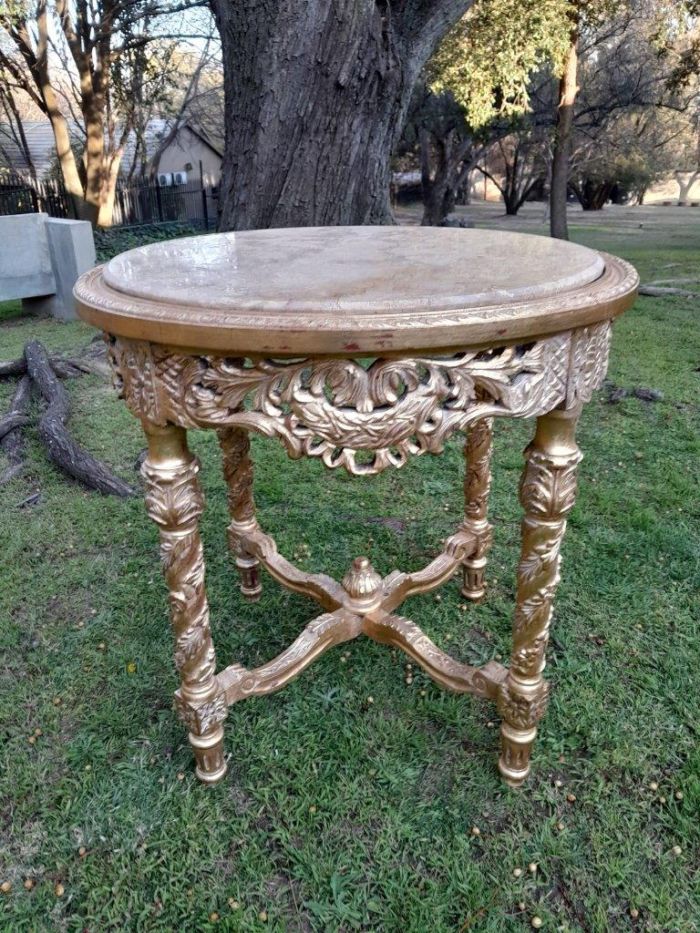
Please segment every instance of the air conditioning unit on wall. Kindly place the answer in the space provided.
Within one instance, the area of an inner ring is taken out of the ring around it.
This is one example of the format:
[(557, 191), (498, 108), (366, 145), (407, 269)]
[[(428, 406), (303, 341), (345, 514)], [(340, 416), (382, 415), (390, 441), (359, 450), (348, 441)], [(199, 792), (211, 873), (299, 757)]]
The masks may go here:
[(158, 185), (161, 187), (165, 187), (172, 186), (173, 182), (173, 173), (158, 173)]
[(187, 171), (178, 171), (173, 173), (172, 177), (173, 181), (171, 182), (175, 185), (183, 185), (187, 184)]

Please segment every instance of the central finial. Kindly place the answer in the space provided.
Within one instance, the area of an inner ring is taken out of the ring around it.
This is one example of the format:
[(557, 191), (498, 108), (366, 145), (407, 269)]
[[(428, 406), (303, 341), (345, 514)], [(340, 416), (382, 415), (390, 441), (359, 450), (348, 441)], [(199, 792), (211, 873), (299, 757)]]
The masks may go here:
[(350, 569), (343, 579), (342, 584), (344, 588), (354, 601), (373, 605), (377, 601), (376, 597), (380, 590), (382, 579), (372, 566), (368, 558), (363, 556), (355, 558)]

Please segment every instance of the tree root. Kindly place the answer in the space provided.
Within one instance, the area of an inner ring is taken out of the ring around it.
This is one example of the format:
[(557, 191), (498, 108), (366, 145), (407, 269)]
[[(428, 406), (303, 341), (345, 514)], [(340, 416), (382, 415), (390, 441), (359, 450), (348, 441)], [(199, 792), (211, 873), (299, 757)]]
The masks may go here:
[(0, 422), (0, 444), (10, 462), (8, 468), (0, 478), (0, 486), (20, 472), (24, 464), (22, 428), (27, 422), (31, 387), (35, 386), (46, 405), (38, 424), (39, 437), (46, 448), (49, 458), (64, 472), (84, 485), (103, 493), (124, 497), (134, 495), (134, 489), (110, 472), (107, 467), (78, 445), (70, 435), (66, 426), (70, 413), (69, 397), (59, 379), (94, 371), (89, 365), (77, 360), (52, 360), (38, 340), (26, 344), (23, 359), (0, 364), (0, 375), (18, 375), (22, 376), (14, 394), (8, 413)]
[(6, 432), (0, 439), (0, 447), (3, 451), (8, 462), (8, 466), (0, 476), (0, 485), (4, 485), (20, 473), (24, 467), (24, 437), (21, 429), (28, 419), (29, 406), (31, 393), (31, 379), (25, 375), (19, 381), (12, 398), (8, 412), (3, 422), (6, 423), (12, 417), (20, 417), (22, 421)]
[[(104, 370), (99, 367), (99, 365), (76, 359), (65, 359), (53, 356), (49, 359), (51, 367), (59, 378), (75, 378), (87, 374), (103, 374)], [(8, 361), (0, 361), (0, 378), (23, 376), (27, 371), (27, 364), (24, 356), (17, 359)]]

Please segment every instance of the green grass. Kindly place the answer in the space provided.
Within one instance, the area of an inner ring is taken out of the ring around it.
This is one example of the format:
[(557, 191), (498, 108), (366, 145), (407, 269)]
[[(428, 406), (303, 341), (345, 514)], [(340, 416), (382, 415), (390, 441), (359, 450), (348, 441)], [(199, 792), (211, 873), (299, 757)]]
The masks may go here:
[[(525, 931), (536, 913), (549, 931), (695, 931), (700, 929), (700, 649), (697, 595), (700, 559), (698, 509), (700, 334), (697, 302), (643, 299), (616, 325), (609, 379), (617, 385), (660, 388), (665, 400), (653, 404), (630, 398), (611, 406), (600, 392), (582, 416), (580, 494), (566, 540), (548, 667), (554, 695), (536, 746), (532, 776), (522, 792), (507, 791), (496, 776), (496, 712), (487, 701), (445, 694), (420, 673), (406, 686), (403, 656), (364, 639), (329, 653), (283, 692), (234, 706), (225, 725), (230, 771), (221, 786), (207, 790), (194, 779), (191, 753), (170, 705), (175, 681), (155, 530), (138, 500), (118, 501), (84, 491), (53, 471), (30, 432), (30, 468), (0, 492), (3, 523), (0, 604), (0, 879), (12, 882), (12, 893), (0, 896), (1, 930), (372, 931)], [(341, 576), (355, 555), (370, 552), (380, 572), (424, 565), (459, 519), (462, 455), (456, 441), (442, 458), (424, 458), (368, 482), (324, 471), (317, 462), (291, 463), (276, 443), (255, 438), (256, 492), (262, 522), (289, 556), (307, 543), (300, 565)], [(463, 611), (456, 580), (434, 596), (412, 599), (405, 612), (460, 658), (477, 663), (507, 653), (518, 545), (517, 483), (531, 423), (503, 421), (497, 427), (492, 517), (496, 528), (487, 603)], [(317, 609), (266, 578), (259, 604), (242, 603), (225, 549), (226, 499), (213, 436), (194, 434), (208, 505), (203, 524), (214, 632), (220, 663), (258, 664), (285, 647)], [(88, 377), (66, 383), (74, 406), (73, 426), (79, 440), (131, 481), (142, 441), (137, 424), (103, 380)], [(607, 216), (604, 230), (575, 227), (575, 238), (632, 259), (645, 279), (696, 274), (700, 245), (698, 227), (617, 232)], [(13, 356), (31, 336), (58, 350), (79, 349), (93, 338), (88, 326), (22, 318), (15, 309), (0, 326), (0, 358)], [(5, 408), (13, 386), (0, 383), (0, 404)], [(36, 504), (20, 506), (36, 490)]]

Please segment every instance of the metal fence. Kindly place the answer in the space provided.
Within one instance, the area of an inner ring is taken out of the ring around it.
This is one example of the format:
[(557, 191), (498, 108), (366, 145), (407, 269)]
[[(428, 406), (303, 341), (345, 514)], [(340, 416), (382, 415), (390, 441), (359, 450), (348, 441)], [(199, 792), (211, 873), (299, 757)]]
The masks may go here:
[[(183, 185), (161, 186), (147, 181), (134, 185), (117, 184), (112, 221), (112, 226), (152, 224), (178, 221), (191, 223), (208, 229), (217, 226), (218, 189), (205, 187), (196, 181)], [(0, 215), (42, 212), (58, 218), (75, 218), (75, 212), (72, 200), (61, 181), (51, 180), (34, 182), (16, 175), (0, 175)]]

